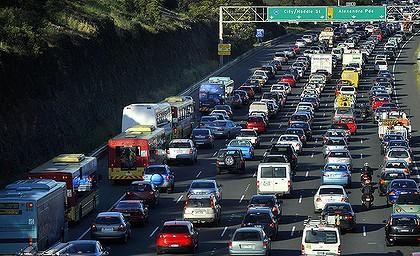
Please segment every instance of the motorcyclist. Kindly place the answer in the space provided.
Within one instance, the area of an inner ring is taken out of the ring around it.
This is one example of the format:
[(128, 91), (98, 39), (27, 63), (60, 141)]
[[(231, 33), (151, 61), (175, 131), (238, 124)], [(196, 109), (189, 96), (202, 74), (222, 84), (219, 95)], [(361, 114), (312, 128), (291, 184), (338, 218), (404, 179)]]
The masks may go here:
[(363, 185), (361, 189), (362, 195), (373, 195), (373, 194), (375, 190), (371, 183), (365, 185)]
[(373, 203), (374, 199), (374, 198), (373, 194), (375, 189), (374, 188), (371, 183), (370, 183), (363, 185), (361, 189), (362, 194), (361, 198), (362, 204), (363, 205), (367, 208), (370, 208)]
[(370, 176), (370, 180), (372, 175), (373, 175), (373, 171), (372, 168), (370, 168), (369, 164), (366, 162), (363, 167), (361, 172), (361, 176), (362, 175), (368, 174)]

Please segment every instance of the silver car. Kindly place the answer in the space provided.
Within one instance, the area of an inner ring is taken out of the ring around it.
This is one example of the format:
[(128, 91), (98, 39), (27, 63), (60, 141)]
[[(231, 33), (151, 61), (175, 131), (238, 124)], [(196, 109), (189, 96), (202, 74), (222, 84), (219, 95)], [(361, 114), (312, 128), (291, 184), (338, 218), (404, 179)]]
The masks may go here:
[(261, 228), (253, 227), (244, 227), (236, 230), (232, 237), (231, 241), (229, 243), (229, 255), (269, 255), (271, 250), (271, 243), (270, 239)]
[(352, 169), (352, 158), (350, 153), (349, 150), (345, 149), (336, 149), (338, 150), (333, 150), (328, 153), (325, 157), (326, 159), (326, 163), (333, 163), (344, 164), (348, 165), (350, 170)]
[(228, 138), (235, 137), (242, 127), (237, 125), (232, 121), (228, 120), (218, 120), (213, 122), (207, 127), (210, 129), (212, 134), (216, 137), (223, 137)]
[(211, 194), (215, 195), (217, 200), (220, 201), (222, 198), (221, 187), (222, 186), (218, 184), (216, 180), (193, 180), (187, 192), (187, 196), (194, 195), (200, 195)]
[(330, 151), (337, 150), (347, 149), (348, 148), (347, 141), (344, 137), (329, 137), (324, 143), (323, 150), (323, 154), (324, 156), (328, 154)]
[(111, 239), (120, 240), (125, 243), (126, 243), (131, 236), (131, 225), (124, 217), (122, 213), (118, 212), (102, 212), (98, 214), (91, 227), (91, 235), (92, 239), (99, 240)]
[(198, 154), (195, 146), (193, 141), (189, 139), (173, 139), (169, 144), (169, 146), (167, 152), (167, 158), (168, 162), (179, 161), (183, 161), (181, 162), (187, 161), (192, 164), (196, 163)]
[(184, 208), (183, 215), (184, 220), (189, 221), (193, 223), (211, 223), (215, 225), (219, 224), (221, 219), (221, 206), (216, 198), (214, 194), (206, 194), (204, 195), (190, 195), (185, 202)]

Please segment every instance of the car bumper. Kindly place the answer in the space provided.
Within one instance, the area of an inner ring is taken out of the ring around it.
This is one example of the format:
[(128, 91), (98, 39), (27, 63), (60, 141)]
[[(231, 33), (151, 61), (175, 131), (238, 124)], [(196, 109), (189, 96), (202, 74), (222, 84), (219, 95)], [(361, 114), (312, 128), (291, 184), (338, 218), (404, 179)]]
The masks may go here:
[(157, 247), (157, 251), (161, 253), (177, 253), (188, 252), (193, 250), (193, 247), (191, 246), (184, 246), (174, 247), (166, 246), (164, 247)]
[(420, 241), (420, 235), (416, 234), (410, 235), (412, 234), (389, 234), (388, 236), (388, 240), (397, 241)]
[(212, 223), (216, 221), (215, 217), (194, 217), (184, 216), (184, 220), (187, 221), (189, 221), (193, 223)]
[(200, 140), (194, 139), (193, 142), (194, 140), (194, 144), (198, 146), (203, 145), (211, 145), (212, 143), (212, 141), (210, 140)]
[(181, 154), (177, 155), (173, 156), (175, 155), (168, 155), (168, 159), (169, 161), (186, 160), (193, 160), (194, 158), (194, 156), (189, 154)]
[(267, 249), (259, 250), (248, 250), (240, 249), (242, 250), (229, 249), (229, 255), (262, 255), (267, 255)]
[(106, 240), (123, 239), (126, 235), (126, 233), (124, 232), (91, 232), (91, 237), (92, 239), (101, 240)]

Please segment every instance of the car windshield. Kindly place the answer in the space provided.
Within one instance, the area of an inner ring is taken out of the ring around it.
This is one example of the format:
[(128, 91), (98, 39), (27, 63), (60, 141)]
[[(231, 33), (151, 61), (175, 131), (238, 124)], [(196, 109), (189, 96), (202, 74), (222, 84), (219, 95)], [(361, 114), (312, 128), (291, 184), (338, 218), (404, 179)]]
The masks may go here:
[(324, 171), (347, 171), (347, 167), (344, 165), (327, 165), (324, 167)]
[(284, 163), (288, 163), (287, 158), (285, 156), (281, 155), (268, 155), (264, 157), (262, 161), (264, 163), (277, 162)]
[(350, 212), (351, 210), (351, 209), (350, 205), (346, 204), (327, 204), (326, 209), (327, 212), (331, 212), (342, 211)]
[(225, 127), (227, 124), (227, 122), (221, 121), (214, 121), (213, 124), (213, 126), (218, 127)]
[(240, 232), (236, 232), (233, 238), (233, 241), (261, 241), (261, 236), (259, 232), (255, 231), (238, 231)]
[(343, 195), (344, 193), (343, 194), (343, 189), (339, 188), (321, 188), (319, 192), (320, 195), (338, 194), (339, 194)]
[(306, 233), (305, 239), (305, 243), (319, 243), (330, 244), (334, 244), (338, 242), (337, 236), (337, 232), (336, 231), (316, 230), (307, 230)]
[(201, 119), (202, 122), (211, 122), (217, 120), (217, 117), (213, 116), (203, 116)]
[(189, 199), (187, 204), (189, 208), (190, 207), (197, 208), (210, 207), (210, 201), (207, 197), (207, 199)]
[(97, 217), (95, 221), (96, 224), (109, 225), (118, 224), (122, 223), (121, 222), (120, 218), (112, 216), (100, 216), (102, 217)]
[(416, 205), (420, 206), (420, 194), (410, 193), (412, 194), (401, 194), (398, 198), (396, 202), (397, 204)]
[(255, 131), (240, 131), (240, 136), (243, 137), (255, 137), (257, 136)]
[(271, 223), (272, 221), (268, 214), (260, 214), (254, 213), (250, 213), (246, 215), (243, 222), (246, 223)]
[(393, 158), (408, 158), (409, 156), (408, 152), (401, 150), (393, 150), (395, 151), (390, 151), (388, 155), (388, 157)]
[(415, 226), (416, 224), (416, 219), (412, 217), (398, 217), (396, 218), (392, 218), (392, 225), (401, 226)]
[(163, 166), (150, 166), (146, 168), (145, 167), (144, 173), (147, 174), (166, 174), (167, 172), (166, 168)]
[(346, 152), (336, 152), (332, 151), (334, 152), (330, 152), (329, 157), (344, 158), (349, 158), (349, 154)]
[(296, 128), (308, 128), (308, 124), (306, 123), (293, 123), (289, 126), (291, 127)]
[(413, 180), (398, 180), (400, 181), (393, 182), (391, 188), (395, 189), (396, 188), (417, 188), (416, 182)]
[(191, 147), (190, 143), (186, 142), (172, 142), (169, 144), (169, 148), (191, 148)]
[(266, 167), (261, 167), (261, 178), (286, 178), (286, 167), (281, 167), (270, 166)]
[(140, 202), (134, 202), (120, 201), (116, 206), (116, 208), (123, 209), (121, 208), (131, 209), (135, 208), (139, 208), (141, 204)]
[(162, 229), (161, 233), (176, 234), (182, 234), (189, 233), (188, 227), (185, 225), (164, 225)]
[(128, 189), (130, 191), (144, 192), (148, 192), (152, 191), (152, 186), (149, 184), (137, 184), (135, 185), (130, 185)]
[(251, 145), (251, 143), (247, 140), (232, 140), (229, 144), (228, 146), (235, 147), (250, 147)]
[(211, 188), (211, 189), (215, 188), (215, 186), (213, 182), (210, 182), (201, 181), (197, 182), (194, 182), (191, 184), (191, 188), (195, 189), (198, 188)]
[(280, 139), (280, 141), (298, 141), (298, 137), (294, 136), (281, 136)]
[(346, 145), (344, 140), (333, 140), (331, 139), (327, 141), (326, 145), (330, 145), (333, 146), (331, 145), (338, 146), (344, 146)]
[(193, 135), (196, 136), (206, 136), (210, 135), (210, 134), (209, 130), (199, 129), (201, 130), (193, 130)]

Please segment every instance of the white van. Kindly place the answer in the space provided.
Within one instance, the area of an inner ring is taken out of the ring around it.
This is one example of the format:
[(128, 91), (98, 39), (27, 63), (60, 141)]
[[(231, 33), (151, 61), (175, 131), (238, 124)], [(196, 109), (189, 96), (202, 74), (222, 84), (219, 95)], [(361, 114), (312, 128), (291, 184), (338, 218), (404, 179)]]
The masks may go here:
[(279, 196), (281, 195), (290, 194), (292, 190), (291, 169), (290, 164), (284, 163), (261, 163), (258, 165), (257, 176), (257, 190), (258, 194), (274, 194)]
[(311, 220), (309, 219), (304, 221), (305, 227), (303, 231), (301, 246), (301, 255), (341, 255), (341, 246), (340, 233), (338, 228), (328, 224), (323, 220)]
[(257, 101), (259, 102), (253, 102), (249, 107), (249, 114), (253, 112), (262, 112), (266, 114), (267, 117), (269, 113), (267, 102), (266, 104), (266, 102)]

